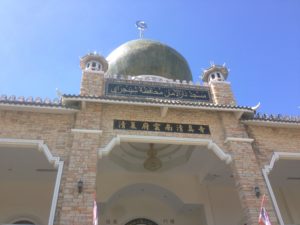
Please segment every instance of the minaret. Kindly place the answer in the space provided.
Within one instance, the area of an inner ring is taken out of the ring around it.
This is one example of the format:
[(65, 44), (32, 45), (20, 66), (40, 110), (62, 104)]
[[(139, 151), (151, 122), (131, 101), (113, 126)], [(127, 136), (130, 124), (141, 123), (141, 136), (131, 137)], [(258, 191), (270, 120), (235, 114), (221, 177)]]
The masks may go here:
[(221, 66), (222, 65), (218, 65), (212, 64), (209, 68), (203, 71), (202, 76), (202, 80), (210, 86), (213, 97), (214, 102), (215, 104), (234, 105), (236, 104), (231, 88), (231, 86), (230, 82), (226, 81), (226, 80), (228, 76), (228, 70), (225, 64)]
[(82, 70), (82, 78), (81, 82), (80, 95), (87, 96), (99, 96), (103, 95), (104, 75), (108, 68), (108, 64), (105, 58), (97, 53), (95, 51), (94, 53), (90, 53), (84, 56), (80, 59), (80, 66)]

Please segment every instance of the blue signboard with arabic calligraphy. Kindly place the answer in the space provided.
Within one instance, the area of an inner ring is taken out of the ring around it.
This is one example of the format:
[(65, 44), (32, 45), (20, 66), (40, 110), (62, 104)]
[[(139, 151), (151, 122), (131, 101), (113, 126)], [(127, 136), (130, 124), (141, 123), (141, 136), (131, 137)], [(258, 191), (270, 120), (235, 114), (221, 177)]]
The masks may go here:
[(153, 83), (149, 84), (141, 83), (130, 83), (125, 81), (121, 82), (108, 81), (106, 84), (106, 95), (113, 96), (135, 97), (150, 98), (176, 99), (180, 100), (199, 101), (209, 102), (211, 101), (209, 88), (197, 86), (198, 87), (192, 87), (184, 86), (186, 87), (170, 86), (164, 86), (158, 83), (154, 85)]

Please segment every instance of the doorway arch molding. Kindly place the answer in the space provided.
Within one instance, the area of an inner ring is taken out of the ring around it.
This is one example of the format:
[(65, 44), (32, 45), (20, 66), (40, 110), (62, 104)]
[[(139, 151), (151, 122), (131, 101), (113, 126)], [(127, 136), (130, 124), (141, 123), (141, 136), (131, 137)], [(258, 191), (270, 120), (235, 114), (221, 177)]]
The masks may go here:
[(38, 219), (37, 216), (33, 215), (28, 215), (24, 216), (15, 216), (15, 218), (11, 220), (10, 219), (8, 224), (14, 224), (20, 221), (27, 221), (32, 223), (33, 224), (41, 224), (39, 217)]
[(275, 195), (268, 176), (269, 174), (272, 170), (276, 162), (281, 159), (288, 160), (300, 160), (300, 153), (282, 152), (274, 152), (273, 154), (269, 165), (265, 165), (263, 169), (262, 170), (263, 176), (266, 182), (267, 188), (269, 192), (273, 205), (275, 209), (276, 214), (279, 221), (280, 225), (285, 225), (280, 211), (279, 208)]
[(143, 218), (138, 218), (131, 220), (124, 225), (141, 225), (139, 224), (148, 225), (158, 225), (157, 223), (149, 219)]
[(153, 136), (133, 135), (116, 135), (116, 136), (112, 138), (108, 144), (104, 147), (99, 149), (98, 152), (98, 157), (101, 158), (104, 156), (109, 155), (110, 152), (115, 146), (119, 145), (123, 142), (146, 143), (152, 143), (169, 144), (186, 145), (201, 146), (205, 146), (210, 150), (221, 160), (226, 162), (226, 164), (227, 164), (231, 163), (232, 159), (231, 155), (225, 152), (215, 143), (211, 139), (191, 138), (166, 137), (158, 136)]
[(58, 197), (61, 178), (62, 176), (64, 162), (60, 160), (60, 157), (57, 157), (53, 156), (50, 150), (43, 140), (18, 139), (2, 138), (0, 138), (0, 147), (18, 147), (16, 148), (29, 147), (35, 149), (36, 149), (44, 154), (47, 159), (49, 163), (53, 165), (53, 167), (57, 169), (57, 173), (56, 177), (55, 182), (51, 204), (50, 212), (48, 221), (48, 225), (53, 225), (54, 221), (55, 214)]
[(109, 193), (109, 197), (104, 201), (107, 203), (113, 202), (121, 194), (125, 193), (129, 190), (133, 188), (138, 189), (146, 189), (158, 197), (160, 195), (157, 193), (162, 193), (168, 195), (168, 199), (169, 204), (175, 207), (177, 206), (178, 208), (185, 204), (184, 198), (183, 200), (180, 195), (172, 190), (171, 190), (164, 186), (156, 183), (146, 182), (134, 182), (132, 183), (126, 184), (120, 187), (116, 191)]

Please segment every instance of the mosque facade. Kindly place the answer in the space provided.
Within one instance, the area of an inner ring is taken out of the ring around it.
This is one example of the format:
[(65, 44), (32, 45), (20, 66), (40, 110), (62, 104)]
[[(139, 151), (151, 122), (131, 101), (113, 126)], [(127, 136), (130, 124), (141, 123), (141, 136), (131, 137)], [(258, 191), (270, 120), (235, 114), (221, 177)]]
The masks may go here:
[(27, 98), (1, 95), (0, 103), (0, 224), (73, 225), (83, 225), (94, 224), (96, 211), (99, 225), (257, 225), (263, 196), (265, 200), (263, 204), (273, 225), (300, 225), (300, 118), (288, 116), (260, 114), (256, 112), (259, 106), (242, 106), (237, 104), (231, 88), (228, 70), (225, 65), (212, 65), (202, 72), (203, 84), (193, 83), (191, 71), (185, 58), (174, 49), (157, 41), (140, 39), (128, 42), (118, 47), (106, 58), (96, 53), (90, 53), (81, 58), (82, 77), (79, 94), (60, 94), (57, 100)]

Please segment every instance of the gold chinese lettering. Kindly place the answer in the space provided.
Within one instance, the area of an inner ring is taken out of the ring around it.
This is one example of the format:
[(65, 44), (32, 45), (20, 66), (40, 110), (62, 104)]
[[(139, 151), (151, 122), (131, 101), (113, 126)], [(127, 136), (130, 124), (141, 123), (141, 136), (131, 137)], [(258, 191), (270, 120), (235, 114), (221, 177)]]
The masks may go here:
[(119, 128), (122, 129), (126, 129), (126, 122), (124, 121), (119, 121)]
[(154, 123), (153, 125), (154, 129), (154, 131), (160, 131), (160, 126), (162, 125), (158, 123)]
[(168, 131), (173, 131), (173, 127), (169, 124), (166, 124), (165, 126), (165, 130)]
[(184, 124), (174, 123), (152, 122), (140, 121), (120, 120), (114, 120), (113, 127), (114, 125), (114, 129), (131, 130), (153, 131), (158, 132), (175, 132), (179, 133), (202, 134), (210, 134), (209, 127), (208, 125), (202, 125)]
[(205, 129), (204, 127), (200, 125), (199, 130), (199, 131), (202, 135), (203, 133), (204, 135)]
[(133, 129), (137, 129), (136, 126), (135, 121), (131, 121), (130, 128)]
[(142, 125), (141, 129), (144, 130), (149, 130), (149, 123), (145, 122), (142, 124)]
[(181, 124), (177, 124), (176, 127), (176, 131), (179, 132), (183, 132), (183, 126)]
[(194, 133), (194, 130), (192, 125), (188, 125), (188, 132)]

